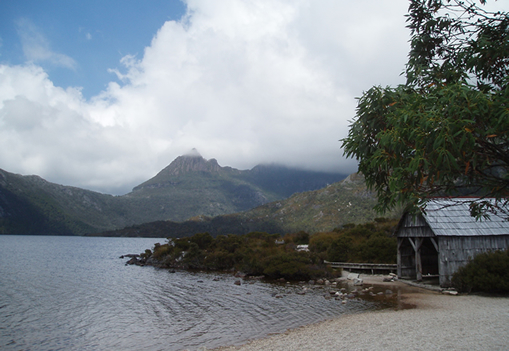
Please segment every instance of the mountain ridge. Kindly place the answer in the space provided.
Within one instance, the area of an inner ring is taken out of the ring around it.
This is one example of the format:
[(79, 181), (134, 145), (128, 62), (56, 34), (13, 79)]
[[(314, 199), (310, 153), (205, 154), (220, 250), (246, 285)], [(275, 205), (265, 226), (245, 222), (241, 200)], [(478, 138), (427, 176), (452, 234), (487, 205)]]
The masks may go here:
[(204, 216), (211, 217), (245, 211), (272, 201), (286, 198), (294, 193), (316, 189), (344, 178), (346, 175), (296, 170), (277, 165), (256, 167), (251, 170), (239, 170), (229, 167), (221, 167), (215, 159), (205, 160), (198, 152), (177, 157), (177, 158), (152, 178), (133, 188), (132, 192), (119, 197), (70, 186), (65, 186), (49, 182), (36, 175), (24, 176), (0, 170), (0, 233), (31, 234), (79, 235), (117, 229), (138, 224), (162, 220), (180, 222), (196, 216)]
[[(207, 232), (213, 236), (232, 234), (244, 234), (256, 231), (277, 234), (296, 233), (300, 231), (304, 231), (310, 234), (321, 232), (328, 232), (351, 223), (357, 224), (371, 222), (380, 216), (373, 208), (377, 201), (375, 194), (367, 189), (362, 175), (354, 173), (343, 180), (329, 185), (321, 189), (294, 194), (288, 198), (268, 203), (247, 211), (211, 217), (203, 216), (198, 216), (182, 222), (164, 221), (159, 221), (132, 226), (113, 231), (104, 232), (95, 235), (102, 236), (150, 237), (171, 237), (175, 238), (191, 236), (197, 233)], [(386, 214), (385, 217), (392, 219), (399, 218), (401, 214), (400, 209)]]

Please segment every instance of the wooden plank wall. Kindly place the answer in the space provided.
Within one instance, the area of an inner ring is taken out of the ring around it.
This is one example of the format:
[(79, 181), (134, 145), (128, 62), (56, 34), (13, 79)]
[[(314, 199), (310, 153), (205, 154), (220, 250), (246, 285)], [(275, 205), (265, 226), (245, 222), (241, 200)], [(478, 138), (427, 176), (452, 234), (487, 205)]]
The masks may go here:
[(447, 287), (451, 285), (451, 280), (452, 276), (460, 267), (465, 265), (476, 255), (483, 252), (509, 249), (509, 235), (501, 236), (442, 236), (438, 237), (439, 245), (439, 264), (440, 286)]
[(398, 269), (398, 273), (397, 273), (400, 278), (411, 279), (415, 279), (416, 275), (415, 258), (415, 254), (414, 250), (409, 242), (407, 238), (402, 238), (398, 237), (398, 254), (397, 259)]
[(397, 236), (400, 237), (413, 237), (411, 238), (420, 237), (433, 237), (435, 236), (431, 229), (421, 215), (414, 217), (408, 214), (405, 214), (400, 225), (398, 229)]

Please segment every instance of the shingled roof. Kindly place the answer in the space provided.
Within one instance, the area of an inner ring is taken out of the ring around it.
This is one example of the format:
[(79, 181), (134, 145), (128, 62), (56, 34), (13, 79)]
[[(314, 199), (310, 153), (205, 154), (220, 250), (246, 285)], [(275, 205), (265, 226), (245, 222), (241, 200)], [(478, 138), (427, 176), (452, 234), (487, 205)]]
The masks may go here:
[(477, 236), (500, 235), (509, 235), (509, 221), (500, 215), (490, 214), (490, 220), (486, 219), (478, 220), (470, 215), (470, 210), (469, 205), (473, 199), (471, 198), (439, 198), (429, 201), (423, 215), (424, 218), (436, 236)]

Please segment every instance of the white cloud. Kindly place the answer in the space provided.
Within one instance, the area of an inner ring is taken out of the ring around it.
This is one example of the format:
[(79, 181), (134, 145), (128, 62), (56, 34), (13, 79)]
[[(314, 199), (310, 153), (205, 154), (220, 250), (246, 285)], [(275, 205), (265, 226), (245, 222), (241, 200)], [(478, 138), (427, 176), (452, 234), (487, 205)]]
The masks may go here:
[(73, 69), (77, 66), (75, 60), (68, 56), (60, 53), (53, 52), (47, 39), (29, 19), (22, 18), (16, 21), (17, 26), (17, 30), (21, 40), (24, 56), (30, 61), (35, 63), (40, 62), (49, 62), (55, 65)]
[(150, 165), (145, 163), (144, 152), (149, 148), (143, 136), (138, 136), (120, 126), (104, 127), (90, 118), (90, 106), (83, 99), (79, 90), (71, 88), (65, 90), (52, 84), (47, 75), (41, 68), (33, 65), (8, 67), (4, 65), (0, 67), (0, 167), (8, 171), (26, 174), (38, 174), (51, 181), (90, 188), (116, 191), (123, 190), (126, 185), (132, 186), (133, 179), (140, 180), (146, 176), (143, 169)]
[[(122, 60), (123, 70), (113, 69), (124, 84), (110, 83), (105, 91), (88, 102), (83, 99), (78, 89), (55, 87), (42, 69), (34, 65), (10, 67), (0, 65), (0, 151), (0, 164), (1, 168), (22, 173), (36, 173), (51, 181), (104, 190), (118, 191), (123, 186), (132, 186), (152, 176), (176, 157), (196, 147), (205, 158), (216, 158), (220, 164), (245, 169), (263, 162), (276, 162), (313, 169), (352, 172), (356, 170), (355, 162), (343, 159), (339, 139), (347, 135), (348, 125), (355, 113), (356, 97), (375, 84), (388, 85), (400, 82), (408, 49), (408, 35), (403, 23), (407, 0), (362, 0), (347, 3), (330, 0), (277, 1), (273, 0), (245, 1), (188, 0), (188, 16), (182, 22), (166, 21), (140, 57), (127, 56)], [(34, 49), (33, 58), (44, 56)]]

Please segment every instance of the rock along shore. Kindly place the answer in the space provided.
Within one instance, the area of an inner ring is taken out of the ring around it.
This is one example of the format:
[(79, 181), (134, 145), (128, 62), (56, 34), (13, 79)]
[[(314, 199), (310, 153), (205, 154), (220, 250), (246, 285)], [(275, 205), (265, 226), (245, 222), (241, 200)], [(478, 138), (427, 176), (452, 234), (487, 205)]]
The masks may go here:
[(335, 319), (299, 328), (265, 338), (252, 341), (240, 346), (223, 347), (216, 350), (225, 351), (241, 350), (246, 351), (260, 351), (275, 350), (279, 351), (312, 350), (326, 351), (331, 350), (463, 350), (509, 350), (509, 297), (486, 297), (474, 295), (460, 295), (454, 296), (407, 285), (403, 281), (384, 282), (383, 277), (362, 275), (363, 283), (398, 287), (403, 290), (401, 298), (404, 304), (417, 308), (398, 310), (387, 310), (342, 316)]

